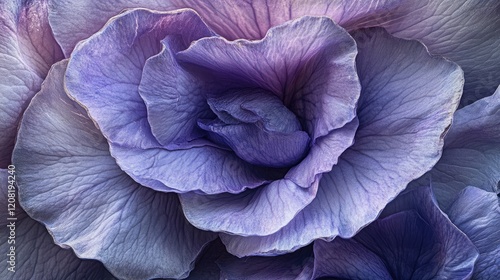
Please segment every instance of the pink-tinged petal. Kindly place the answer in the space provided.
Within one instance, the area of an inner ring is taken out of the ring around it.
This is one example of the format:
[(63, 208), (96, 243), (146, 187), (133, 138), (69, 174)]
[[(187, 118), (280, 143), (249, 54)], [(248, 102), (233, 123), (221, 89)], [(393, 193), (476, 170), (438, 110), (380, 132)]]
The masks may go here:
[(51, 65), (64, 57), (61, 50), (53, 37), (51, 29), (48, 23), (48, 11), (47, 1), (21, 1), (6, 0), (0, 2), (0, 132), (0, 168), (6, 168), (11, 161), (11, 155), (19, 121), (30, 100), (38, 90)]
[(376, 218), (382, 209), (400, 192), (406, 188), (407, 184), (427, 171), (436, 163), (441, 154), (444, 134), (451, 123), (452, 116), (458, 104), (463, 83), (463, 73), (457, 65), (441, 58), (431, 57), (421, 43), (394, 38), (381, 29), (370, 29), (355, 33), (359, 51), (357, 67), (363, 89), (358, 107), (359, 128), (356, 133), (354, 144), (343, 153), (331, 171), (323, 174), (317, 195), (310, 205), (296, 215), (292, 221), (279, 231), (267, 236), (255, 236), (245, 237), (226, 235), (221, 236), (230, 253), (240, 256), (255, 255), (266, 255), (290, 252), (308, 244), (319, 238), (331, 239), (337, 236), (350, 237)]
[(67, 97), (63, 84), (63, 78), (66, 65), (65, 61), (53, 67), (40, 91), (27, 109), (21, 124), (13, 158), (18, 175), (19, 201), (28, 214), (45, 225), (58, 245), (72, 248), (79, 257), (99, 260), (119, 279), (182, 278), (188, 275), (198, 254), (207, 243), (215, 238), (215, 234), (199, 231), (184, 219), (177, 195), (157, 192), (138, 184), (119, 168), (109, 151), (108, 143), (81, 106)]

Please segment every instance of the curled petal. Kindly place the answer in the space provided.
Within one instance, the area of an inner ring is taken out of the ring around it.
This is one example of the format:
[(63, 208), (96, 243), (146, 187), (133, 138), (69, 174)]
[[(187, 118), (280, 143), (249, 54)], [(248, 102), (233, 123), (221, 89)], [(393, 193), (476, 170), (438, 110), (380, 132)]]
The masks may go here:
[(22, 121), (13, 157), (18, 175), (20, 202), (31, 217), (45, 224), (58, 245), (72, 248), (79, 257), (99, 260), (118, 278), (129, 279), (185, 277), (193, 267), (193, 262), (205, 244), (214, 239), (216, 235), (198, 230), (185, 220), (176, 195), (156, 192), (136, 183), (119, 168), (110, 153), (108, 143), (86, 114), (85, 110), (64, 93), (63, 77), (66, 66), (65, 61), (53, 67), (41, 91), (33, 100)]

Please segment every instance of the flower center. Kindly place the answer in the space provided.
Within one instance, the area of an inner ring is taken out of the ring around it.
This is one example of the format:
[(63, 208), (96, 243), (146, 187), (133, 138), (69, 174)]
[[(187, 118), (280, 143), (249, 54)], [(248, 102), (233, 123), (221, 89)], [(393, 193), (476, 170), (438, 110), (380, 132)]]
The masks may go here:
[(208, 98), (207, 103), (218, 118), (211, 120), (202, 119), (198, 120), (199, 127), (208, 132), (211, 139), (215, 142), (231, 148), (239, 157), (248, 162), (257, 165), (280, 168), (293, 166), (304, 157), (309, 147), (310, 138), (307, 133), (303, 131), (300, 123), (295, 114), (285, 107), (278, 97), (261, 89), (244, 89)]

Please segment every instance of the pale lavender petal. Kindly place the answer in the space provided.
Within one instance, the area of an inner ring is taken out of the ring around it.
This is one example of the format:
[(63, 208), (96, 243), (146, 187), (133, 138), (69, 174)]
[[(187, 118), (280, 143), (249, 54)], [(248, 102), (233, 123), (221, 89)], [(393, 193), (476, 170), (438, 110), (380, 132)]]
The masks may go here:
[(221, 237), (231, 253), (240, 256), (259, 254), (264, 255), (289, 252), (308, 244), (319, 238), (330, 240), (336, 236), (351, 237), (363, 227), (375, 219), (388, 202), (404, 189), (410, 181), (420, 176), (431, 168), (439, 158), (443, 142), (443, 134), (449, 126), (460, 97), (463, 80), (462, 72), (458, 66), (441, 58), (433, 58), (426, 52), (425, 47), (417, 42), (393, 38), (381, 29), (372, 29), (355, 33), (359, 48), (358, 69), (363, 90), (358, 108), (359, 127), (356, 134), (354, 144), (343, 153), (331, 171), (323, 175), (316, 198), (287, 225), (279, 231), (271, 235), (260, 237), (241, 237), (226, 235)]
[(39, 94), (34, 98), (23, 119), (13, 157), (17, 169), (20, 201), (27, 213), (35, 219), (43, 222), (59, 245), (72, 248), (79, 257), (100, 260), (116, 277), (125, 279), (154, 278), (185, 278), (193, 267), (193, 262), (205, 244), (214, 239), (216, 235), (196, 229), (185, 220), (176, 195), (156, 192), (136, 183), (119, 168), (109, 152), (108, 143), (87, 115), (85, 110), (64, 93), (63, 79), (65, 62), (54, 66)]
[(200, 229), (223, 232), (244, 236), (253, 235), (268, 235), (277, 231), (291, 221), (295, 215), (312, 201), (316, 194), (318, 186), (318, 180), (312, 182), (311, 186), (307, 188), (303, 188), (297, 185), (290, 180), (286, 179), (282, 179), (274, 181), (269, 184), (256, 189), (246, 191), (239, 194), (231, 194), (203, 195), (192, 193), (179, 194), (180, 200), (185, 216), (191, 223)]
[(11, 161), (11, 155), (15, 140), (18, 124), (23, 112), (31, 99), (38, 90), (51, 65), (64, 57), (60, 48), (54, 39), (48, 21), (47, 1), (23, 1), (5, 0), (0, 3), (0, 121), (0, 163), (0, 168), (6, 168)]
[(469, 186), (462, 190), (459, 194), (457, 198), (446, 211), (450, 219), (460, 230), (464, 232), (477, 248), (480, 254), (475, 266), (473, 277), (475, 279), (500, 279), (500, 210), (499, 199), (495, 193), (485, 191), (478, 188)]
[(494, 95), (482, 99), (457, 111), (454, 117), (452, 126), (445, 139), (445, 143), (442, 157), (432, 170), (411, 184), (414, 185), (426, 185), (430, 180), (441, 208), (446, 209), (460, 191), (471, 184), (491, 192), (499, 192), (498, 187), (500, 180), (500, 88), (498, 88)]
[[(53, 239), (44, 226), (29, 217), (19, 206), (17, 193), (14, 189), (15, 183), (10, 184), (8, 180), (15, 181), (15, 178), (10, 178), (7, 176), (15, 176), (14, 169), (0, 169), (0, 206), (3, 211), (1, 211), (0, 232), (1, 236), (6, 238), (0, 245), (0, 249), (3, 253), (0, 275), (1, 279), (9, 280), (22, 279), (71, 279), (108, 280), (115, 279), (104, 267), (101, 263), (91, 260), (81, 260), (69, 249), (64, 249), (54, 244)], [(15, 205), (12, 215), (8, 215), (7, 209), (12, 207), (12, 200)], [(13, 191), (8, 191), (11, 185)], [(16, 196), (11, 196), (13, 192)], [(11, 174), (7, 173), (11, 170)]]

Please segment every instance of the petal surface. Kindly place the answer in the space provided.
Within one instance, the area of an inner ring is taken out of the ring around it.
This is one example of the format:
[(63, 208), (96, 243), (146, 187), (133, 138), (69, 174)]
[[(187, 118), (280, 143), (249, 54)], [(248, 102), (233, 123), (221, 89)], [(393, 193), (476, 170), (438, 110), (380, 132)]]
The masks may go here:
[(38, 90), (51, 65), (64, 57), (62, 51), (54, 39), (48, 21), (48, 6), (47, 1), (19, 1), (7, 0), (0, 3), (0, 124), (0, 168), (6, 168), (11, 161), (11, 155), (14, 145), (18, 124), (21, 117), (30, 100)]
[(186, 277), (193, 266), (194, 260), (205, 244), (215, 238), (214, 234), (203, 232), (190, 225), (184, 218), (175, 194), (159, 193), (137, 184), (118, 167), (109, 152), (108, 143), (86, 114), (85, 110), (66, 96), (63, 86), (65, 62), (53, 67), (40, 93), (34, 98), (23, 119), (14, 153), (13, 160), (19, 175), (18, 179), (20, 202), (25, 210), (35, 219), (44, 223), (58, 244), (65, 247), (71, 247), (79, 257), (100, 260), (116, 277), (126, 279), (165, 278)]
[(386, 279), (469, 279), (472, 274), (475, 262), (478, 256), (476, 249), (466, 235), (457, 229), (438, 207), (432, 195), (431, 188), (427, 187), (410, 191), (403, 194), (390, 203), (379, 219), (369, 225), (350, 240), (336, 239), (329, 243), (322, 241), (315, 241), (315, 276), (324, 276), (337, 277), (345, 279), (365, 279), (369, 278)]
[(495, 279), (500, 277), (500, 210), (499, 199), (495, 193), (485, 191), (478, 188), (469, 186), (462, 190), (459, 194), (457, 198), (446, 211), (451, 221), (462, 231), (467, 235), (477, 248), (480, 254), (475, 266), (473, 277), (475, 279)]
[(354, 144), (343, 153), (331, 171), (322, 175), (318, 192), (314, 200), (287, 225), (279, 231), (271, 235), (259, 237), (242, 237), (222, 235), (222, 239), (232, 254), (238, 255), (283, 253), (295, 250), (310, 243), (315, 239), (324, 238), (330, 240), (336, 236), (351, 237), (363, 227), (375, 219), (383, 208), (414, 179), (420, 176), (431, 168), (439, 158), (443, 142), (443, 134), (449, 126), (460, 97), (463, 80), (462, 72), (458, 66), (446, 60), (429, 56), (423, 45), (417, 42), (396, 39), (380, 29), (368, 29), (355, 34), (359, 49), (358, 62), (358, 71), (363, 89), (358, 106), (359, 126), (356, 133)]
[[(219, 34), (231, 40), (242, 38), (251, 39), (261, 39), (269, 29), (285, 22), (305, 15), (328, 16), (345, 28), (351, 31), (363, 27), (381, 26), (387, 29), (390, 33), (400, 37), (422, 41), (429, 49), (431, 53), (442, 55), (456, 62), (464, 69), (466, 78), (464, 97), (461, 102), (463, 106), (493, 93), (500, 81), (500, 53), (495, 50), (500, 43), (500, 19), (499, 15), (500, 3), (495, 0), (421, 1), (409, 0), (396, 1), (394, 0), (370, 1), (324, 0), (301, 1), (297, 0), (280, 0), (271, 2), (264, 0), (241, 1), (233, 0), (198, 1), (194, 0), (147, 1), (121, 0), (110, 3), (102, 3), (97, 0), (51, 0), (50, 22), (54, 27), (56, 36), (68, 55), (76, 43), (94, 33), (105, 23), (106, 19), (120, 12), (123, 8), (142, 7), (163, 10), (169, 10), (187, 7), (195, 9), (209, 26)], [(69, 5), (74, 9), (66, 9)]]
[[(182, 37), (188, 43), (193, 39), (197, 39), (206, 34), (207, 30), (197, 15), (192, 10), (185, 10), (162, 13), (141, 9), (127, 11), (110, 20), (104, 28), (87, 40), (82, 42), (72, 54), (66, 75), (65, 84), (71, 96), (86, 108), (92, 118), (97, 124), (105, 137), (114, 144), (130, 147), (150, 148), (160, 146), (152, 133), (147, 117), (147, 108), (138, 92), (145, 62), (150, 57), (157, 54), (161, 51), (161, 40), (168, 35), (176, 35)], [(192, 30), (183, 28), (192, 24), (201, 28)]]
[(356, 105), (360, 90), (355, 68), (356, 45), (349, 34), (330, 19), (323, 17), (304, 17), (272, 28), (262, 40), (256, 41), (239, 40), (232, 42), (216, 37), (202, 39), (195, 42), (186, 50), (178, 53), (179, 60), (202, 68), (204, 73), (213, 73), (222, 82), (233, 88), (260, 88), (278, 96), (286, 107), (290, 109), (299, 119), (305, 131), (309, 133), (313, 140), (343, 126), (354, 118)]
[[(15, 215), (2, 216), (0, 232), (2, 236), (8, 238), (0, 244), (0, 249), (7, 254), (15, 255), (14, 272), (7, 269), (12, 266), (9, 264), (10, 256), (6, 256), (2, 261), (0, 275), (1, 279), (71, 279), (108, 280), (115, 279), (104, 267), (101, 263), (91, 260), (81, 260), (69, 249), (64, 249), (54, 244), (53, 239), (44, 226), (32, 219), (20, 208), (19, 204), (15, 203)], [(13, 176), (8, 174), (6, 169), (0, 169), (0, 207), (6, 210), (10, 207), (8, 198), (14, 198), (15, 201), (19, 200), (15, 191), (16, 197), (11, 197), (8, 187), (12, 186), (8, 182), (8, 176)], [(15, 249), (12, 254), (11, 245)], [(8, 211), (2, 211), (4, 214)], [(13, 222), (14, 226), (10, 223)]]
[(473, 185), (490, 192), (499, 192), (498, 187), (500, 180), (500, 88), (498, 88), (494, 95), (482, 99), (457, 111), (450, 130), (445, 139), (443, 154), (439, 161), (430, 172), (413, 182), (412, 186), (428, 184), (430, 179), (434, 191), (442, 209), (446, 209), (460, 191), (469, 185)]

